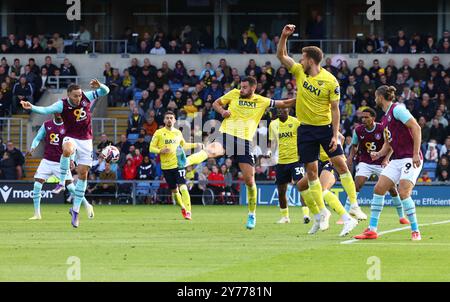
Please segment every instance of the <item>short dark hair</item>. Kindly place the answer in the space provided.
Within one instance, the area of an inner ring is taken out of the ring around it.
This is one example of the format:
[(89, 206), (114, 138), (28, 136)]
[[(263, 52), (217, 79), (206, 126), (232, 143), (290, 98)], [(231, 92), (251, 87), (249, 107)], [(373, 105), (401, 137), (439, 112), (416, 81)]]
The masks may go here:
[(249, 82), (250, 86), (252, 87), (256, 85), (257, 83), (256, 79), (255, 78), (251, 76), (246, 76), (248, 77), (243, 77), (245, 78), (241, 79), (241, 82)]
[(374, 109), (370, 108), (367, 108), (363, 110), (363, 112), (367, 112), (370, 113), (371, 118), (372, 117), (376, 117), (376, 111)]
[(302, 53), (305, 53), (307, 57), (313, 59), (316, 64), (320, 64), (323, 58), (323, 54), (322, 50), (319, 47), (315, 46), (307, 46), (302, 48)]
[(76, 90), (81, 89), (80, 85), (74, 84), (70, 84), (67, 89), (67, 93), (69, 93), (73, 91), (74, 90)]
[(175, 118), (176, 116), (174, 112), (169, 110), (170, 111), (166, 111), (164, 114), (164, 119), (165, 117), (165, 116), (169, 115), (173, 115)]

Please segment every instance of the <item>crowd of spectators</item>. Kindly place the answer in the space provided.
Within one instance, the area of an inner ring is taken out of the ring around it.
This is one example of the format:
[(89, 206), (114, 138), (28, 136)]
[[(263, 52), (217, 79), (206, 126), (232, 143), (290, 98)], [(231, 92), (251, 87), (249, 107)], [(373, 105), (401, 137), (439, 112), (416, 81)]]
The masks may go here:
[[(266, 54), (275, 53), (279, 39), (279, 35), (286, 21), (274, 19), (270, 31), (260, 30), (252, 23), (239, 34), (229, 35), (238, 37), (227, 41), (221, 36), (214, 36), (212, 25), (208, 24), (203, 28), (199, 29), (188, 25), (171, 29), (168, 33), (159, 28), (152, 32), (137, 33), (130, 27), (126, 27), (121, 35), (115, 38), (126, 42), (120, 42), (118, 46), (113, 43), (107, 44), (97, 43), (96, 52), (124, 52), (125, 48), (128, 53), (159, 55), (172, 54), (225, 53), (233, 53)], [(401, 28), (394, 37), (388, 35), (384, 37), (371, 33), (366, 36), (359, 34), (355, 42), (355, 49), (356, 53), (381, 54), (398, 53), (402, 54), (439, 53), (450, 53), (450, 33), (447, 29), (439, 39), (429, 33), (408, 33)], [(13, 34), (0, 38), (0, 53), (28, 53), (32, 54), (43, 53), (53, 54), (60, 53), (82, 53), (91, 52), (93, 48), (91, 33), (84, 25), (80, 25), (78, 32), (63, 36), (59, 33), (34, 35), (28, 34), (22, 36)], [(320, 45), (319, 40), (326, 39), (324, 18), (314, 10), (305, 28), (305, 33), (296, 39), (307, 39), (309, 45)], [(293, 43), (294, 50), (298, 50), (307, 44), (303, 43)]]
[[(121, 151), (121, 158), (118, 164), (107, 167), (101, 158), (97, 158), (91, 171), (91, 179), (150, 180), (154, 179), (163, 180), (158, 156), (148, 153), (148, 147), (154, 133), (163, 123), (163, 115), (166, 110), (175, 111), (178, 119), (190, 122), (194, 134), (206, 135), (202, 132), (202, 125), (193, 125), (194, 117), (201, 116), (203, 123), (210, 120), (221, 120), (221, 116), (216, 113), (212, 107), (213, 101), (232, 89), (239, 87), (242, 76), (254, 76), (258, 81), (256, 93), (275, 99), (296, 97), (296, 82), (284, 66), (275, 69), (269, 61), (259, 66), (254, 59), (250, 59), (247, 66), (230, 66), (225, 57), (218, 62), (208, 62), (198, 70), (185, 68), (183, 60), (178, 60), (173, 67), (165, 61), (159, 66), (154, 66), (148, 57), (141, 62), (132, 57), (129, 68), (120, 71), (109, 62), (105, 62), (104, 75), (111, 91), (108, 97), (108, 106), (122, 106), (129, 109), (128, 128), (117, 145)], [(418, 55), (415, 63), (406, 58), (399, 62), (390, 59), (384, 67), (376, 58), (371, 62), (358, 61), (357, 66), (349, 66), (346, 61), (332, 62), (331, 58), (326, 58), (323, 67), (335, 75), (341, 86), (341, 130), (346, 138), (344, 149), (349, 153), (352, 131), (360, 122), (361, 113), (367, 106), (375, 108), (374, 93), (377, 87), (384, 84), (396, 86), (397, 90), (397, 100), (405, 105), (419, 122), (422, 129), (422, 149), (426, 162), (435, 164), (433, 172), (425, 171), (422, 179), (449, 181), (450, 127), (448, 122), (450, 115), (450, 79), (448, 62), (442, 62), (437, 54), (428, 62)], [(4, 116), (19, 110), (18, 102), (24, 98), (35, 104), (44, 90), (50, 87), (47, 80), (48, 75), (76, 75), (76, 71), (67, 58), (59, 68), (52, 63), (52, 56), (46, 56), (44, 65), (39, 67), (31, 57), (24, 67), (18, 59), (11, 65), (3, 58), (0, 67), (0, 110)], [(239, 179), (239, 170), (235, 164), (225, 158), (210, 160), (190, 171), (191, 180), (198, 180), (200, 184), (191, 188), (201, 190), (205, 188), (200, 183), (209, 179), (218, 181), (219, 185), (208, 186), (216, 193), (236, 192), (238, 186), (229, 181)], [(263, 164), (264, 153), (256, 143), (253, 153), (258, 155), (256, 176), (258, 180), (274, 180), (274, 169)], [(255, 53), (274, 52), (273, 41), (261, 33), (261, 43), (255, 43)], [(267, 134), (267, 126), (276, 116), (275, 110), (269, 110), (262, 116), (267, 125), (261, 124), (258, 133), (263, 136)], [(104, 184), (90, 188), (95, 192), (106, 192), (114, 187)], [(110, 143), (103, 135), (98, 150)], [(253, 39), (252, 31), (246, 31), (247, 39)], [(167, 188), (163, 186), (155, 189), (158, 193)], [(378, 120), (383, 113), (378, 109)], [(156, 35), (162, 41), (163, 33)], [(180, 46), (172, 43), (173, 50)], [(188, 28), (183, 35), (189, 37)], [(439, 43), (446, 43), (445, 37)], [(162, 47), (157, 44), (156, 49)]]

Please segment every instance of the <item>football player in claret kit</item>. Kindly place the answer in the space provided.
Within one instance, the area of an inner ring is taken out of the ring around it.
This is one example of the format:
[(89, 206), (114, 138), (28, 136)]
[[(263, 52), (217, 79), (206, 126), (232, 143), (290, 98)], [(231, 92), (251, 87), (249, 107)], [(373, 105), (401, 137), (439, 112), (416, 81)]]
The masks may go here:
[(376, 103), (385, 113), (382, 119), (382, 124), (384, 127), (385, 143), (380, 151), (371, 153), (372, 159), (375, 160), (387, 155), (391, 148), (393, 152), (389, 164), (384, 168), (374, 189), (373, 199), (371, 205), (371, 214), (369, 227), (361, 234), (353, 237), (357, 239), (374, 239), (378, 238), (377, 229), (380, 215), (383, 208), (385, 195), (389, 189), (398, 184), (398, 189), (402, 205), (411, 225), (411, 237), (413, 241), (422, 240), (417, 221), (415, 204), (411, 197), (412, 190), (422, 169), (423, 161), (423, 156), (420, 150), (421, 138), (421, 129), (416, 120), (406, 108), (403, 104), (394, 103), (396, 88), (391, 86), (383, 85), (375, 91)]
[[(36, 172), (34, 177), (35, 179), (33, 191), (34, 216), (28, 220), (40, 220), (41, 218), (40, 204), (41, 200), (41, 190), (46, 180), (52, 176), (58, 177), (61, 175), (60, 166), (60, 160), (62, 153), (62, 142), (66, 133), (61, 114), (56, 113), (53, 119), (44, 122), (33, 141), (30, 149), (27, 153), (27, 156), (31, 156), (41, 141), (44, 140), (45, 144), (44, 149), (44, 155)], [(65, 184), (72, 195), (75, 195), (75, 186), (72, 182), (73, 179), (70, 170), (68, 170), (65, 182)], [(94, 218), (93, 205), (92, 207), (84, 197), (83, 204), (84, 204), (90, 219)]]
[[(356, 167), (355, 183), (357, 196), (365, 183), (372, 175), (380, 176), (384, 167), (389, 163), (389, 159), (392, 154), (392, 149), (386, 156), (373, 160), (371, 156), (370, 157), (371, 152), (377, 152), (382, 149), (384, 142), (384, 129), (381, 124), (375, 122), (376, 114), (375, 110), (371, 108), (363, 109), (362, 116), (362, 124), (355, 128), (355, 130), (353, 134), (351, 151), (348, 160), (348, 165), (351, 166), (353, 162), (354, 155), (357, 154), (358, 159), (358, 163)], [(399, 218), (400, 224), (409, 224), (409, 221), (405, 218), (402, 204), (395, 185), (388, 191), (392, 197), (393, 204), (396, 208)], [(351, 207), (348, 199), (345, 206), (347, 210)]]
[(59, 178), (60, 182), (52, 192), (57, 194), (65, 190), (65, 181), (70, 165), (70, 157), (75, 154), (75, 160), (78, 164), (77, 171), (79, 177), (75, 187), (75, 196), (70, 213), (72, 217), (71, 223), (74, 228), (79, 227), (79, 214), (80, 206), (85, 196), (85, 192), (87, 184), (87, 179), (89, 170), (92, 165), (93, 142), (92, 141), (93, 135), (92, 131), (91, 106), (98, 97), (107, 95), (109, 92), (109, 88), (95, 79), (90, 81), (90, 87), (96, 90), (84, 92), (79, 85), (73, 84), (69, 85), (67, 89), (67, 97), (62, 99), (47, 107), (36, 106), (27, 101), (20, 101), (23, 108), (39, 114), (49, 114), (60, 113), (64, 122), (66, 133), (62, 144), (63, 153), (60, 160), (60, 166), (61, 174)]

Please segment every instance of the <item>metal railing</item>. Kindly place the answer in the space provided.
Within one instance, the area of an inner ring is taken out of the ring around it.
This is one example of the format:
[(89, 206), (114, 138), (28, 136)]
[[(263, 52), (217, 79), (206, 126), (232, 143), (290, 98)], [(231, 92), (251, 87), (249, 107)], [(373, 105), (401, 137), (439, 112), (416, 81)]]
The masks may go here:
[(102, 135), (100, 134), (107, 132), (105, 130), (108, 125), (112, 127), (113, 131), (114, 140), (113, 141), (115, 145), (117, 142), (117, 119), (115, 118), (92, 118), (92, 126), (94, 138), (98, 138)]
[(320, 47), (324, 52), (329, 53), (339, 53), (337, 54), (346, 53), (356, 53), (356, 40), (352, 39), (289, 39), (287, 45), (287, 49), (288, 53), (295, 52), (300, 53), (302, 47), (314, 45)]
[(23, 119), (17, 118), (0, 118), (0, 135), (3, 139), (4, 144), (7, 141), (11, 140), (11, 139), (13, 135), (15, 139), (17, 134), (11, 134), (11, 128), (16, 126), (19, 127), (19, 138), (18, 136), (19, 146), (16, 147), (20, 150), (25, 150), (23, 147), (24, 136), (23, 129)]
[[(56, 87), (54, 88), (49, 88), (51, 89), (55, 89), (59, 91), (62, 89), (60, 88), (65, 88), (71, 83), (79, 85), (88, 85), (90, 80), (94, 77), (78, 76), (49, 76), (48, 78), (48, 82), (46, 82), (50, 85), (54, 85)], [(107, 82), (106, 81), (106, 77), (102, 76), (97, 77), (97, 79), (103, 83)]]

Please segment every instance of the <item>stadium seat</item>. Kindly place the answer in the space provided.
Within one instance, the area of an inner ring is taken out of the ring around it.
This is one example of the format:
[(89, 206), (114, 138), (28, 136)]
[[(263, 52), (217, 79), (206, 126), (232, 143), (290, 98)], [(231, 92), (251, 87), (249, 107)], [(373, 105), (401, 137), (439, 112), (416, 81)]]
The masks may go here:
[(140, 91), (136, 91), (134, 94), (134, 100), (140, 100), (142, 97), (142, 92)]
[(433, 162), (426, 161), (425, 163), (424, 161), (423, 168), (425, 170), (432, 170), (434, 171), (436, 169), (437, 165), (437, 163), (433, 161)]
[(134, 144), (137, 140), (139, 136), (139, 134), (135, 133), (130, 133), (129, 135), (128, 133), (127, 140), (131, 143), (129, 144)]

